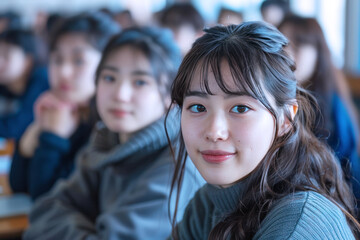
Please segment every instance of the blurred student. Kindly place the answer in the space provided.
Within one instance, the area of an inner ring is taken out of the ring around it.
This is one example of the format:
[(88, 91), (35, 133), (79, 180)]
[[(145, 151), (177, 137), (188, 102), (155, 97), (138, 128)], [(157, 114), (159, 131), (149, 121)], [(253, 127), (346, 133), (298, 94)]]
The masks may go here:
[(290, 7), (289, 0), (266, 0), (264, 1), (263, 1), (260, 7), (261, 14), (264, 21), (269, 23), (276, 27), (278, 27), (281, 22), (286, 16), (290, 14)]
[[(260, 22), (246, 22), (240, 25), (220, 26), (207, 29), (205, 34), (196, 41), (180, 66), (171, 91), (172, 102), (181, 108), (181, 129), (180, 152), (176, 161), (178, 166), (185, 164), (187, 154), (201, 174), (208, 183), (197, 192), (185, 211), (183, 219), (174, 230), (171, 238), (185, 240), (222, 240), (235, 239), (240, 240), (327, 239), (346, 240), (355, 239), (354, 233), (359, 230), (359, 224), (352, 215), (354, 210), (354, 199), (350, 189), (344, 180), (340, 166), (333, 152), (312, 133), (314, 97), (298, 85), (294, 75), (294, 62), (284, 49), (288, 41), (274, 26)], [(181, 178), (182, 172), (177, 170), (174, 175), (174, 179)]]
[(190, 3), (175, 3), (162, 11), (160, 14), (159, 21), (160, 25), (171, 29), (174, 35), (175, 40), (179, 46), (183, 57), (187, 53), (194, 41), (202, 34), (202, 30), (205, 26), (205, 22), (203, 18), (197, 9)]
[(0, 13), (0, 33), (4, 32), (5, 30), (12, 29), (22, 29), (21, 18), (17, 13), (10, 11), (5, 11), (7, 12)]
[(24, 30), (12, 30), (10, 29), (0, 34), (0, 137), (10, 139), (18, 140), (31, 122), (32, 122), (34, 117), (33, 110), (33, 106), (38, 96), (43, 92), (49, 88), (46, 68), (40, 67), (37, 63), (37, 54), (35, 44), (35, 37), (30, 31)]
[(296, 78), (301, 86), (311, 91), (316, 97), (320, 106), (320, 111), (318, 117), (318, 124), (315, 131), (320, 138), (325, 139), (330, 146), (335, 152), (340, 161), (348, 181), (352, 182), (354, 192), (360, 204), (360, 169), (359, 156), (357, 152), (357, 147), (359, 138), (358, 134), (357, 113), (354, 107), (350, 96), (344, 93), (343, 87), (347, 87), (345, 80), (341, 76), (339, 72), (332, 63), (331, 55), (322, 30), (318, 22), (313, 18), (307, 18), (293, 15), (286, 17), (279, 27), (279, 30), (289, 39), (290, 43), (288, 50), (290, 54), (295, 60), (297, 68), (295, 72)]
[(98, 13), (76, 15), (64, 21), (55, 31), (50, 42), (50, 58), (49, 69), (51, 89), (40, 96), (37, 100), (35, 106), (35, 120), (28, 128), (20, 140), (12, 164), (10, 174), (10, 186), (14, 192), (27, 192), (34, 199), (47, 192), (59, 178), (66, 178), (73, 171), (75, 154), (87, 143), (92, 127), (93, 121), (90, 108), (90, 100), (95, 92), (95, 71), (101, 57), (101, 53), (109, 38), (118, 31), (118, 25), (105, 15)]
[(233, 10), (228, 8), (222, 7), (219, 12), (217, 20), (217, 23), (225, 26), (233, 24), (239, 24), (243, 22), (243, 16), (241, 12)]
[[(96, 74), (97, 88), (96, 92), (97, 108), (102, 121), (93, 133), (90, 144), (79, 158), (77, 169), (70, 179), (59, 183), (51, 193), (37, 202), (30, 216), (30, 226), (23, 239), (140, 239), (164, 239), (170, 234), (171, 228), (167, 203), (169, 199), (171, 180), (174, 164), (166, 136), (173, 140), (177, 138), (179, 131), (179, 120), (176, 110), (166, 121), (167, 134), (164, 125), (164, 116), (170, 104), (169, 90), (181, 59), (180, 52), (176, 46), (169, 31), (153, 28), (130, 28), (115, 36), (106, 47)], [(185, 176), (182, 183), (185, 193), (180, 197), (178, 214), (182, 217), (182, 212), (188, 201), (198, 189), (194, 166), (188, 165), (184, 170)]]
[(55, 29), (57, 24), (62, 21), (65, 17), (58, 13), (54, 13), (50, 14), (50, 13), (39, 12), (38, 15), (40, 19), (33, 27), (34, 30), (36, 34), (36, 41), (37, 49), (39, 56), (39, 62), (45, 65), (49, 64), (48, 63), (49, 57), (49, 49), (48, 47), (50, 39), (51, 32)]

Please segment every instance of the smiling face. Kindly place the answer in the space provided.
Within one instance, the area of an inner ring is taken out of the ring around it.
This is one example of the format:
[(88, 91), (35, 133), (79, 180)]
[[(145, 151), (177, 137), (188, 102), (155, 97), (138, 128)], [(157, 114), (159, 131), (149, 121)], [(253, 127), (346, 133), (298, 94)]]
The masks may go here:
[(164, 114), (165, 110), (164, 104), (159, 91), (157, 82), (153, 74), (151, 65), (147, 57), (140, 51), (128, 46), (124, 46), (114, 50), (107, 58), (101, 68), (98, 80), (97, 95), (97, 108), (102, 119), (110, 130), (119, 133), (121, 141), (126, 141), (131, 134), (145, 127), (158, 119)]
[[(182, 110), (181, 122), (182, 132), (186, 148), (189, 156), (201, 174), (208, 183), (225, 187), (230, 186), (247, 175), (255, 169), (267, 153), (273, 141), (275, 133), (275, 120), (273, 116), (263, 104), (246, 93), (240, 91), (239, 94), (227, 94), (222, 91), (217, 84), (213, 74), (210, 71), (207, 78), (212, 96), (204, 91), (200, 84), (201, 77), (198, 70), (194, 76), (188, 93), (184, 99)], [(223, 80), (230, 89), (239, 89), (235, 86), (227, 62), (223, 61), (221, 67)], [(272, 98), (266, 95), (271, 105), (274, 106), (274, 102)]]
[(65, 101), (76, 103), (83, 103), (88, 101), (92, 97), (95, 92), (95, 74), (96, 68), (100, 60), (101, 53), (89, 44), (86, 40), (85, 34), (77, 33), (71, 33), (61, 36), (57, 43), (55, 48), (50, 55), (50, 82), (52, 90), (59, 98)]

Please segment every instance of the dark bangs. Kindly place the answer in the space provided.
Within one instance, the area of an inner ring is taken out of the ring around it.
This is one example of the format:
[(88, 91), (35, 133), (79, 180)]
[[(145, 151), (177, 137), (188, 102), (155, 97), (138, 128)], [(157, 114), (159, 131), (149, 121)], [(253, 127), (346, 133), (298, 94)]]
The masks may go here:
[[(203, 91), (212, 94), (208, 82), (208, 75), (210, 71), (213, 73), (218, 85), (223, 92), (229, 94), (237, 94), (240, 92), (245, 92), (259, 101), (276, 117), (276, 114), (265, 95), (264, 89), (274, 97), (277, 106), (282, 107), (292, 99), (296, 99), (296, 82), (294, 77), (292, 80), (292, 84), (288, 84), (288, 77), (293, 75), (291, 67), (293, 64), (291, 60), (282, 49), (287, 42), (284, 36), (282, 43), (275, 45), (267, 39), (246, 34), (246, 28), (250, 28), (253, 26), (245, 23), (240, 25), (233, 25), (226, 27), (216, 27), (205, 30), (206, 34), (197, 40), (194, 44), (191, 50), (185, 57), (173, 85), (172, 92), (172, 100), (181, 107), (183, 103), (184, 97), (188, 92), (196, 71), (200, 71), (200, 85)], [(226, 61), (229, 66), (236, 88), (234, 89), (226, 85), (221, 74), (221, 62)], [(255, 33), (253, 29), (249, 29), (249, 32)], [(279, 60), (284, 63), (279, 65)], [(237, 33), (241, 30), (241, 34)]]

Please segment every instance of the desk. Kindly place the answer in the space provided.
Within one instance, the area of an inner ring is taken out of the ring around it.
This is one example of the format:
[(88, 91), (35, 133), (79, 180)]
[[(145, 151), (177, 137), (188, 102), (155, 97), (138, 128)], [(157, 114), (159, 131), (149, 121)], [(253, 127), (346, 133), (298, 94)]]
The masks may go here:
[[(15, 216), (0, 218), (0, 239), (20, 239), (22, 234), (28, 226), (28, 215), (18, 215)], [(8, 172), (0, 172), (0, 188), (1, 186), (0, 196), (10, 196), (12, 193), (8, 180)], [(1, 141), (0, 156), (12, 156), (14, 148), (14, 141), (7, 141), (5, 144)]]
[[(0, 218), (0, 239), (11, 239), (20, 238), (22, 234), (26, 229), (28, 226), (28, 216), (26, 215), (20, 215), (16, 216), (12, 216), (8, 217)], [(8, 184), (8, 176), (4, 174), (0, 174), (0, 183), (3, 191), (1, 195), (4, 196), (9, 196), (12, 194), (10, 188)]]
[(17, 216), (0, 219), (0, 239), (19, 238), (20, 238), (25, 229), (28, 227), (28, 219), (27, 215), (19, 215), (21, 216)]

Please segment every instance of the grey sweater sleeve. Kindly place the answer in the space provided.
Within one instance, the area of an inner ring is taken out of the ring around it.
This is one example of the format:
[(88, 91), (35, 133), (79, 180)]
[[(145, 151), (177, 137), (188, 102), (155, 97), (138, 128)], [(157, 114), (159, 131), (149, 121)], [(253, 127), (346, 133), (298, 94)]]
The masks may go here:
[[(143, 239), (152, 240), (165, 239), (170, 234), (171, 228), (169, 213), (168, 203), (170, 192), (170, 185), (173, 169), (173, 164), (169, 161), (160, 161), (153, 165), (146, 171), (138, 179), (130, 191), (126, 193), (126, 196), (116, 203), (111, 211), (102, 213), (97, 219), (96, 225), (99, 233), (101, 232), (102, 239), (115, 239), (138, 240)], [(182, 215), (183, 210), (198, 188), (196, 180), (191, 176), (184, 177), (184, 191), (186, 195), (180, 197), (179, 204), (179, 214)], [(167, 150), (163, 156), (164, 157), (168, 156)], [(169, 209), (171, 215), (173, 209)], [(191, 170), (187, 169), (187, 173)]]
[(299, 192), (280, 200), (267, 215), (261, 224), (260, 228), (253, 239), (256, 240), (298, 239), (307, 240), (317, 240), (327, 239), (342, 240), (355, 239), (347, 223), (345, 216), (339, 208), (325, 197), (317, 193), (309, 191), (311, 192)]
[(99, 210), (96, 202), (98, 177), (96, 173), (88, 170), (79, 169), (66, 181), (59, 182), (51, 192), (38, 199), (35, 204), (29, 216), (30, 226), (23, 236), (23, 239), (54, 239), (98, 239), (96, 235), (95, 220)]

